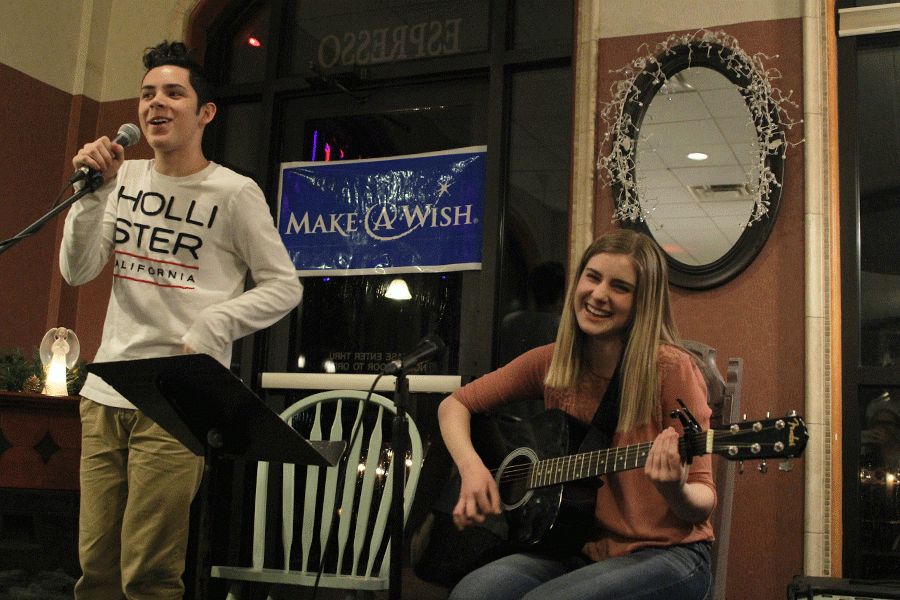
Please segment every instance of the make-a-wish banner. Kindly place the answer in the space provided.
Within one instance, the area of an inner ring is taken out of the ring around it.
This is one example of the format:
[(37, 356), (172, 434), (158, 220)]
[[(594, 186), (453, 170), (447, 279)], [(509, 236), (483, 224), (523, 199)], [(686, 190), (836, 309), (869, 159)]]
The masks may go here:
[(296, 162), (282, 164), (280, 185), (279, 232), (300, 276), (324, 274), (341, 275), (468, 270), (481, 269), (482, 226), (485, 189), (485, 146), (479, 146), (434, 153), (385, 158), (331, 162)]

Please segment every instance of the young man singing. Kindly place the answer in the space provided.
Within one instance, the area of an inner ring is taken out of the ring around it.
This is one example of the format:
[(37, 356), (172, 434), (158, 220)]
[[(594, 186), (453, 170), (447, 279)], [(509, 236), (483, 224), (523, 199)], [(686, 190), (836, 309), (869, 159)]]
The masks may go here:
[[(113, 257), (114, 265), (112, 291), (96, 362), (205, 352), (229, 367), (233, 341), (276, 322), (299, 303), (303, 289), (279, 236), (260, 188), (251, 180), (206, 159), (201, 146), (204, 129), (217, 112), (201, 69), (183, 43), (163, 43), (146, 51), (139, 103), (140, 126), (155, 155), (152, 160), (124, 160), (124, 147), (103, 137), (84, 146), (72, 160), (75, 169), (86, 167), (102, 174), (104, 184), (75, 203), (67, 216), (60, 256), (61, 271), (67, 282), (77, 286), (94, 278)], [(190, 504), (200, 484), (203, 462), (102, 380), (90, 374), (81, 392), (82, 445), (79, 550), (83, 575), (74, 589), (77, 600), (177, 599), (182, 597)], [(256, 286), (244, 292), (248, 271)]]

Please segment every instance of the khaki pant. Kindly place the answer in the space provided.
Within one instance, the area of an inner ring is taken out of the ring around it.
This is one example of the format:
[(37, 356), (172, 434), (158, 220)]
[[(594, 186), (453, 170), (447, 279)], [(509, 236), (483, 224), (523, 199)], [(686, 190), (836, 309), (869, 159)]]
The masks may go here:
[(76, 600), (179, 600), (185, 591), (181, 577), (184, 570), (189, 526), (190, 504), (199, 487), (204, 459), (193, 454), (140, 411), (105, 406), (85, 398), (81, 400), (82, 441), (79, 552), (83, 574), (75, 588)]

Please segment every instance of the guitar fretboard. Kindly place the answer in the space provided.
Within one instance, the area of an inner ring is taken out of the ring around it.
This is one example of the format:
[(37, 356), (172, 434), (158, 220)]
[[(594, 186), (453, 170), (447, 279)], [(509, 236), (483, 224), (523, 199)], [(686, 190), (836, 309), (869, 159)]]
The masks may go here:
[[(601, 475), (644, 467), (653, 442), (649, 442), (582, 453), (538, 461), (532, 465), (527, 487), (534, 488), (560, 484)], [(701, 433), (691, 437), (698, 437), (701, 442), (707, 436)], [(697, 444), (697, 438), (688, 442)]]
[[(786, 419), (771, 419), (742, 423), (734, 423), (719, 429), (713, 429), (703, 432), (689, 432), (679, 438), (679, 450), (683, 458), (689, 461), (693, 457), (714, 453), (728, 460), (775, 458), (789, 458), (801, 456), (809, 436), (800, 416), (792, 416)], [(526, 454), (521, 454), (498, 473), (498, 484), (502, 487), (516, 486), (519, 490), (508, 495), (524, 494), (524, 489), (540, 488), (642, 467), (646, 464), (653, 442), (603, 449), (542, 460), (532, 460), (537, 458), (533, 450), (526, 463), (521, 460)], [(518, 451), (509, 455), (508, 459), (517, 455)]]

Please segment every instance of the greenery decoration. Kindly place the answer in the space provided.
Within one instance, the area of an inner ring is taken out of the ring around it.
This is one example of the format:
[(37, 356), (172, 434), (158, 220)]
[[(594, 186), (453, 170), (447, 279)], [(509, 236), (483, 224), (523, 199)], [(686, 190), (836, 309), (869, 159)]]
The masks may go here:
[[(44, 387), (46, 372), (41, 360), (37, 349), (35, 349), (31, 358), (26, 358), (19, 348), (0, 349), (0, 390), (15, 392), (41, 393)], [(77, 396), (80, 392), (87, 374), (86, 361), (79, 359), (73, 367), (67, 371), (67, 388), (69, 396)]]

